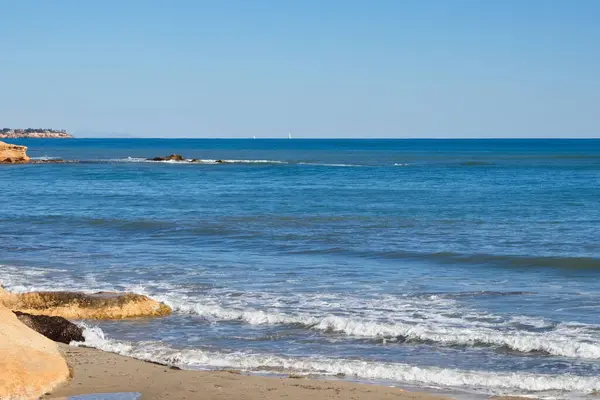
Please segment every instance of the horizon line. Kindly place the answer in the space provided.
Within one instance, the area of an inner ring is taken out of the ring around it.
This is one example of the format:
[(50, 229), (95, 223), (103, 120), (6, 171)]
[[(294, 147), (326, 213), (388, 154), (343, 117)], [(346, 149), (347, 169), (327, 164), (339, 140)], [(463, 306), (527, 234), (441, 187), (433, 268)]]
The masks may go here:
[(170, 140), (194, 139), (195, 140), (283, 140), (287, 141), (292, 140), (596, 140), (600, 139), (600, 135), (591, 137), (583, 136), (572, 137), (552, 136), (545, 137), (541, 136), (521, 137), (501, 137), (497, 136), (483, 137), (463, 137), (459, 136), (455, 137), (297, 137), (290, 139), (286, 137), (194, 137), (188, 136), (174, 137), (152, 136), (78, 136), (74, 135), (73, 139), (147, 139)]

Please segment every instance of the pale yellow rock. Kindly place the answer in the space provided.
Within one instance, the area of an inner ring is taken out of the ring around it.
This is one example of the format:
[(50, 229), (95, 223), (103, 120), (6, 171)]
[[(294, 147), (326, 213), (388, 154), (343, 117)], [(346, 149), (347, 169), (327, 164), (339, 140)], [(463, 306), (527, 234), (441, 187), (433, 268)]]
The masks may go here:
[(0, 141), (0, 163), (26, 163), (30, 161), (30, 157), (26, 155), (27, 147), (26, 146), (22, 146), (10, 144)]
[(37, 399), (42, 395), (52, 390), (62, 383), (68, 380), (70, 373), (66, 362), (60, 353), (55, 343), (22, 324), (10, 310), (0, 304), (0, 399), (7, 400)]
[(92, 294), (86, 294), (78, 292), (45, 292), (11, 293), (0, 289), (0, 303), (12, 310), (37, 315), (58, 316), (69, 319), (120, 319), (136, 317), (151, 317), (168, 315), (173, 311), (164, 304), (140, 294), (103, 292)]

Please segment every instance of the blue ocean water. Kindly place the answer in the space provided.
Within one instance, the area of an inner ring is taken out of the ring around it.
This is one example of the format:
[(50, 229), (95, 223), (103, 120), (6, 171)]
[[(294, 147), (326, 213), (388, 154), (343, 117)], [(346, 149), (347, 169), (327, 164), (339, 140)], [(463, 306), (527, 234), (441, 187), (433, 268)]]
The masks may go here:
[[(600, 140), (216, 140), (99, 139), (37, 140), (12, 141), (29, 146), (31, 157), (75, 160), (79, 163), (0, 166), (0, 282), (12, 290), (135, 290), (167, 302), (176, 312), (169, 318), (87, 323), (87, 345), (191, 368), (236, 368), (254, 372), (309, 374), (480, 394), (530, 394), (553, 397), (581, 397), (600, 389), (600, 234)], [(178, 153), (204, 162), (148, 162), (146, 158)]]

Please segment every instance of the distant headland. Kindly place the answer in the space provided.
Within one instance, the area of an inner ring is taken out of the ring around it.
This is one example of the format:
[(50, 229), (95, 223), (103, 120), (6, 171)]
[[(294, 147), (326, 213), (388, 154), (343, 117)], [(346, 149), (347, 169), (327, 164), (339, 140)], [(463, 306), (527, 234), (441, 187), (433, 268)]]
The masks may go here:
[(0, 130), (0, 139), (13, 138), (73, 138), (73, 136), (68, 133), (64, 130), (46, 129), (36, 128), (18, 129), (4, 128)]

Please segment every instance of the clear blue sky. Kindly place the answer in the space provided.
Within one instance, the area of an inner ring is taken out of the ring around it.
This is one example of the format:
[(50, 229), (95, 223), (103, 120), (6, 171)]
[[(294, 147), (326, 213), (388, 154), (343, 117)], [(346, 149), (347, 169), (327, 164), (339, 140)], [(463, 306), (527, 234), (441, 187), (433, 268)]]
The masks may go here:
[(142, 136), (187, 137), (283, 137), (290, 131), (298, 137), (600, 137), (600, 1), (590, 0), (421, 0), (409, 1), (295, 0), (252, 1), (54, 0), (0, 0), (0, 126), (64, 128), (82, 136), (118, 133)]

